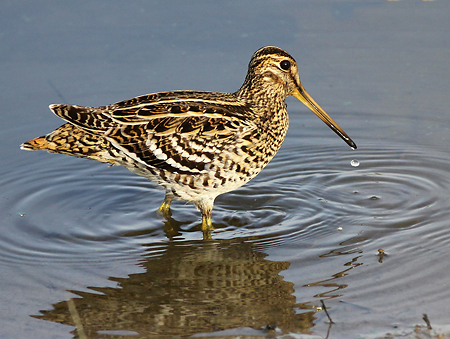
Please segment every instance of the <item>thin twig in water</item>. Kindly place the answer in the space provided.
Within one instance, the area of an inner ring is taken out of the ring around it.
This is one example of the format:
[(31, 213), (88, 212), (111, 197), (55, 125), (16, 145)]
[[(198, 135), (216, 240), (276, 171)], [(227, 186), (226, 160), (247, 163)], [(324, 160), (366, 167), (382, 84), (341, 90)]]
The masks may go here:
[(53, 83), (51, 80), (48, 80), (48, 82), (51, 88), (55, 91), (57, 95), (64, 103), (67, 102), (65, 98), (55, 85)]
[(72, 298), (71, 298), (67, 300), (67, 302), (69, 311), (72, 317), (72, 319), (76, 327), (77, 333), (79, 338), (82, 339), (87, 339), (87, 337), (85, 333), (84, 332), (83, 326), (78, 312), (76, 308), (75, 304)]
[(331, 331), (332, 324), (331, 321), (328, 325), (327, 333), (325, 339), (328, 339)]
[(426, 322), (427, 326), (427, 327), (430, 331), (432, 328), (430, 321), (427, 314), (423, 314), (423, 320)]
[(321, 300), (322, 307), (325, 312), (325, 313), (327, 316), (331, 324), (335, 324), (334, 323), (329, 314), (323, 300)]

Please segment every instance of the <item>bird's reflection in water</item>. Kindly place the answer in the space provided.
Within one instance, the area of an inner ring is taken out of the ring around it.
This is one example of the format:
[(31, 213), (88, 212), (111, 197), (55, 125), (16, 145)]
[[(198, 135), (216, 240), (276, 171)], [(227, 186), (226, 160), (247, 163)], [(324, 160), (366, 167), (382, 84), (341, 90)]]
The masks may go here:
[(37, 318), (73, 326), (77, 325), (69, 306), (76, 311), (78, 321), (87, 337), (96, 337), (99, 331), (133, 331), (144, 337), (154, 337), (164, 335), (188, 335), (244, 327), (259, 329), (274, 325), (284, 331), (307, 332), (313, 325), (315, 307), (308, 304), (296, 304), (293, 283), (285, 281), (280, 273), (291, 265), (287, 262), (265, 260), (267, 255), (257, 250), (249, 243), (201, 241), (196, 242), (170, 241), (163, 244), (148, 245), (148, 253), (142, 263), (146, 273), (133, 274), (126, 278), (109, 278), (118, 283), (118, 288), (102, 287), (91, 288), (95, 293), (75, 291), (70, 291), (79, 297), (55, 304), (53, 310), (43, 311)]

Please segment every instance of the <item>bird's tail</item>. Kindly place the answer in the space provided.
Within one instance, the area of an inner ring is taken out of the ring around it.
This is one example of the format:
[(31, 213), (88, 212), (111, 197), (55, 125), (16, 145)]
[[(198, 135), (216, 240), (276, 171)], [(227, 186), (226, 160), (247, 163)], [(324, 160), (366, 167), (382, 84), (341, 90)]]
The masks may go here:
[(47, 135), (35, 138), (24, 143), (20, 147), (24, 150), (34, 151), (37, 150), (45, 150), (49, 152), (69, 155), (110, 163), (114, 162), (109, 152), (111, 145), (106, 139), (98, 135), (88, 133), (78, 128), (70, 123), (66, 123)]
[(45, 135), (41, 137), (35, 138), (26, 142), (25, 142), (19, 146), (23, 150), (27, 150), (31, 151), (38, 150), (47, 150), (51, 148), (49, 143), (46, 140)]

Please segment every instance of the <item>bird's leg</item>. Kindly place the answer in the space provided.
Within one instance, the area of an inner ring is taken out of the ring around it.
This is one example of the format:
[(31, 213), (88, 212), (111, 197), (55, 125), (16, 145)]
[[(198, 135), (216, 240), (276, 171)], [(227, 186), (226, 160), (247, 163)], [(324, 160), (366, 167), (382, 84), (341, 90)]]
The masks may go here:
[(172, 217), (171, 216), (170, 206), (173, 199), (174, 198), (170, 197), (166, 194), (165, 198), (158, 210), (158, 213), (162, 214), (164, 217), (164, 218), (168, 219)]
[(204, 240), (208, 240), (211, 239), (211, 232), (213, 229), (213, 227), (211, 219), (212, 210), (214, 201), (213, 199), (208, 199), (210, 200), (205, 200), (198, 203), (196, 203), (197, 208), (201, 211), (202, 217), (202, 222), (201, 229), (203, 232), (203, 236)]
[(212, 222), (211, 219), (211, 214), (207, 215), (202, 215), (202, 222), (201, 229), (204, 230), (212, 230), (213, 228)]
[(203, 239), (206, 240), (210, 240), (212, 239), (211, 234), (212, 229), (213, 231), (213, 226), (211, 220), (211, 213), (208, 215), (202, 215), (202, 223), (201, 227), (203, 234)]

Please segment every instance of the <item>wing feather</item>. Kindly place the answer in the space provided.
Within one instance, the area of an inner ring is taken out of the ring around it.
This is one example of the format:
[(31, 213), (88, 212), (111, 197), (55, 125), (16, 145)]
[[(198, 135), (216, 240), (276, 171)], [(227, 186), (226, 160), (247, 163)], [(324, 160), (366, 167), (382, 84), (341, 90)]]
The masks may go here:
[(227, 100), (227, 95), (221, 96), (219, 100), (202, 92), (198, 95), (201, 100), (195, 97), (197, 92), (166, 92), (146, 95), (107, 106), (95, 108), (71, 105), (52, 105), (51, 108), (57, 115), (89, 133), (101, 135), (110, 141), (112, 145), (140, 163), (153, 168), (162, 169), (172, 172), (193, 174), (207, 171), (206, 165), (224, 152), (232, 152), (237, 147), (236, 140), (245, 140), (241, 135), (251, 133), (256, 128), (251, 117), (243, 115), (250, 110), (231, 97)]

